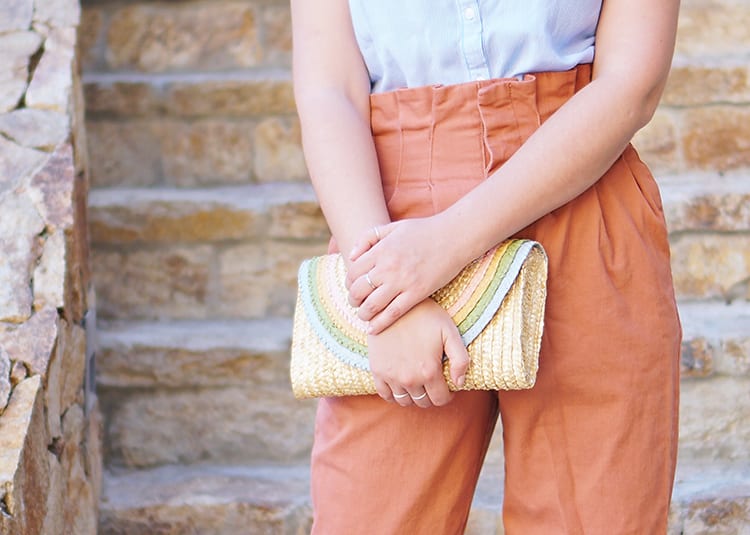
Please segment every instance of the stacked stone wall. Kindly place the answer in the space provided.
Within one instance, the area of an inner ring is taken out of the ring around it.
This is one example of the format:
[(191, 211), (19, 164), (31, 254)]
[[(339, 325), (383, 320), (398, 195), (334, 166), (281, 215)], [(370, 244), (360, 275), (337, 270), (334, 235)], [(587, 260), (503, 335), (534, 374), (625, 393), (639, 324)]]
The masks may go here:
[(0, 11), (0, 533), (4, 535), (96, 534), (97, 509), (101, 483), (101, 417), (92, 385), (93, 306), (88, 263), (87, 213), (87, 151), (84, 130), (84, 107), (76, 57), (76, 42), (80, 11), (77, 0), (5, 0)]

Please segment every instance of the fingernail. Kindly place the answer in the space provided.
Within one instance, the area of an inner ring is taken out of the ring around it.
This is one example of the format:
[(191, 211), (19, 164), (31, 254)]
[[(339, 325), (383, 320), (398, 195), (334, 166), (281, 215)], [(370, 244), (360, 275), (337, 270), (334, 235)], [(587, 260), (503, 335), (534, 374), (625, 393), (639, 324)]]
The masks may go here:
[(465, 376), (463, 375), (459, 377), (456, 383), (456, 386), (460, 388), (461, 388), (464, 386), (465, 382)]
[(355, 255), (356, 251), (356, 248), (355, 248), (351, 250), (348, 257), (349, 259), (353, 259)]

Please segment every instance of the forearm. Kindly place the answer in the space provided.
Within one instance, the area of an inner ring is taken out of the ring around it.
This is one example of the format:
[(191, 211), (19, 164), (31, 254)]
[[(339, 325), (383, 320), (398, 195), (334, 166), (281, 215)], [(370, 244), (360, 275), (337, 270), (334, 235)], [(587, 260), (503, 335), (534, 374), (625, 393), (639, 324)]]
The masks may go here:
[[(505, 164), (485, 181), (439, 217), (439, 227), (459, 245), (456, 252), (462, 260), (469, 261), (506, 238), (579, 195), (603, 175), (621, 153), (637, 130), (646, 124), (654, 112), (668, 75), (674, 46), (679, 0), (666, 0), (656, 5), (645, 0), (609, 0), (604, 2), (596, 37), (597, 50), (594, 62), (592, 82), (577, 93), (549, 118)], [(472, 241), (460, 240), (467, 221), (472, 230)]]
[[(624, 90), (608, 80), (592, 81), (544, 123), (506, 163), (485, 181), (439, 216), (440, 224), (448, 236), (455, 236), (452, 241), (461, 244), (461, 250), (456, 252), (467, 262), (479, 256), (494, 245), (579, 195), (603, 175), (621, 153), (637, 130), (644, 122), (641, 99), (633, 95), (623, 94)], [(462, 230), (467, 224), (472, 230), (472, 240), (461, 240)]]
[(368, 116), (343, 94), (332, 89), (324, 89), (297, 99), (301, 121), (305, 156), (311, 179), (326, 219), (341, 251), (348, 252), (357, 238), (373, 226), (387, 223), (389, 218), (384, 199), (378, 164), (369, 124)]

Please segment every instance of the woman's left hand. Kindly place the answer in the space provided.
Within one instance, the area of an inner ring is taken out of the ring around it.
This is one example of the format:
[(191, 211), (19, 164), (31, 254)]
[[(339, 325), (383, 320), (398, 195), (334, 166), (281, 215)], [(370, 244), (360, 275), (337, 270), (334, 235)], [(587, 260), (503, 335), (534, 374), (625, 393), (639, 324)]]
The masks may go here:
[(401, 220), (371, 229), (357, 241), (350, 254), (351, 263), (346, 282), (349, 293), (349, 302), (359, 309), (358, 314), (361, 319), (370, 322), (370, 334), (377, 334), (385, 329), (414, 306), (449, 282), (469, 260), (464, 261), (457, 252), (457, 245), (440, 227), (437, 218), (432, 217)]

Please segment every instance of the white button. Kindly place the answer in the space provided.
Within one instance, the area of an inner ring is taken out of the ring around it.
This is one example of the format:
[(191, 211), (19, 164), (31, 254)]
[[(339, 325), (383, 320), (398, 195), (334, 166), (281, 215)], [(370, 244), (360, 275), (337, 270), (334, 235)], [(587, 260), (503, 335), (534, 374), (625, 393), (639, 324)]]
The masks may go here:
[(470, 21), (474, 20), (475, 16), (475, 10), (471, 7), (467, 7), (464, 11), (464, 16), (466, 20)]

